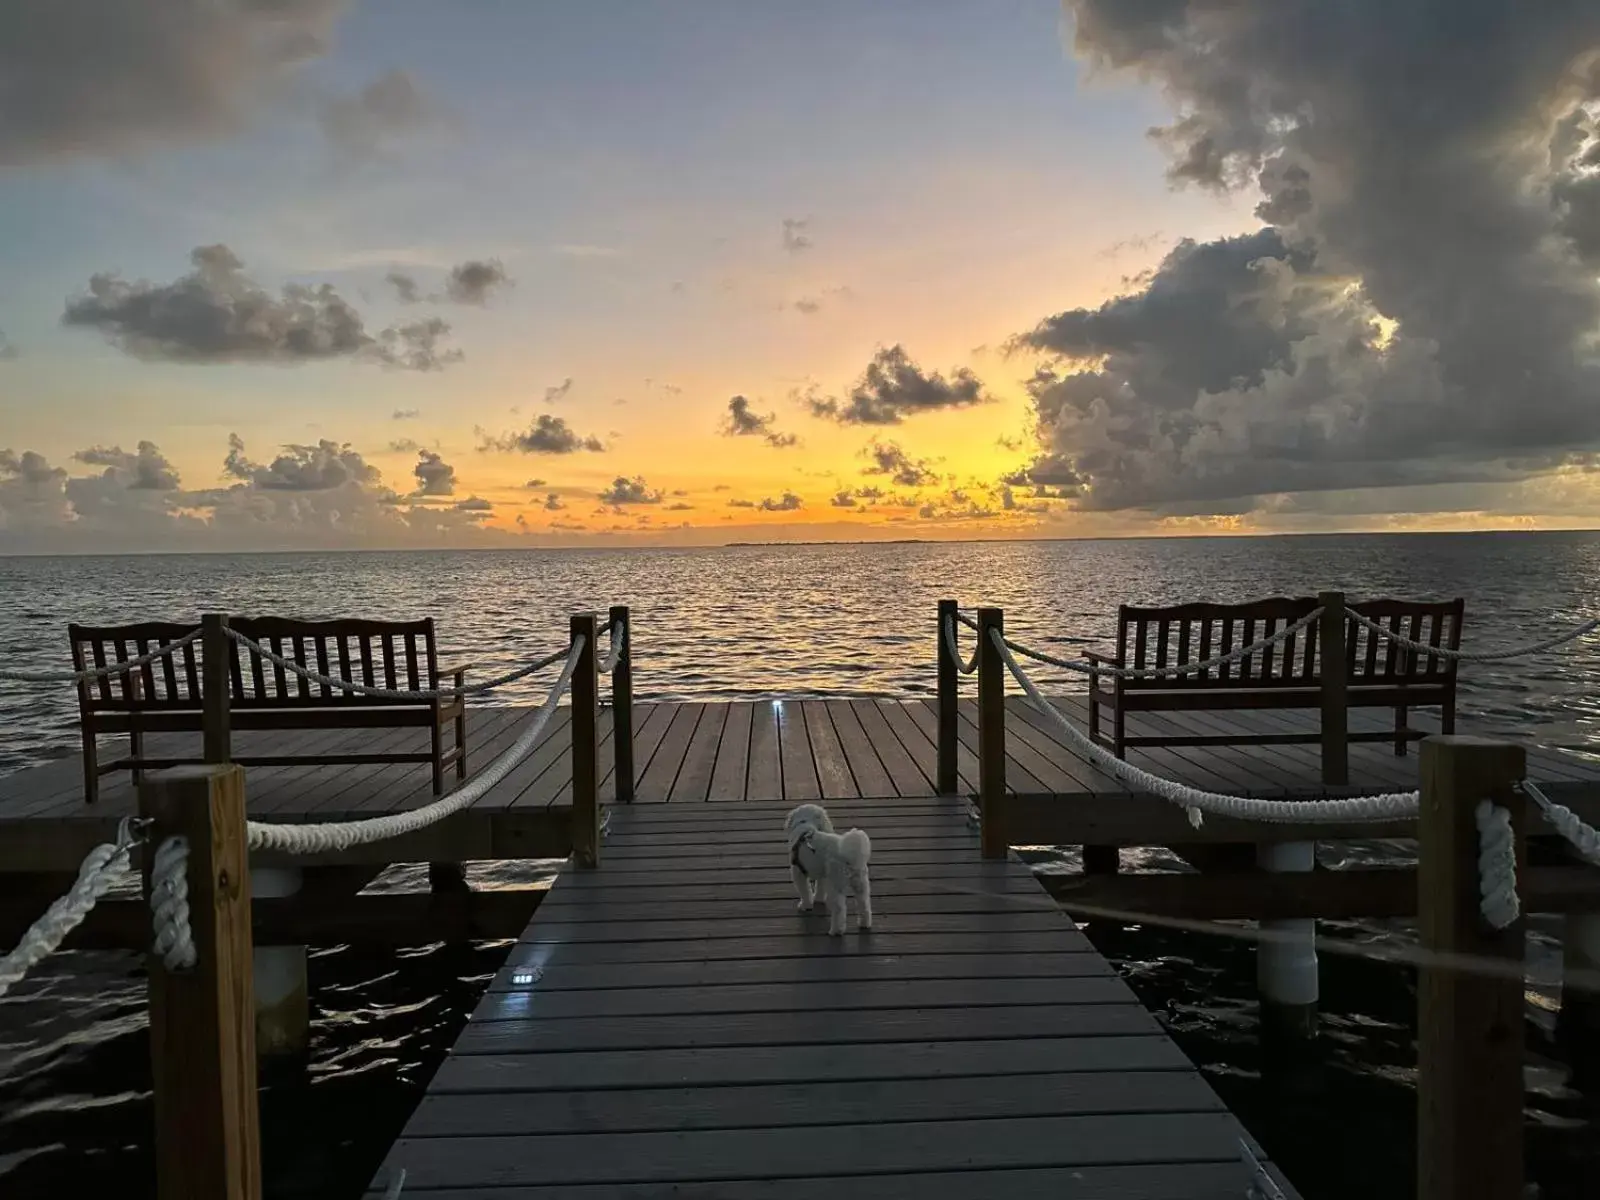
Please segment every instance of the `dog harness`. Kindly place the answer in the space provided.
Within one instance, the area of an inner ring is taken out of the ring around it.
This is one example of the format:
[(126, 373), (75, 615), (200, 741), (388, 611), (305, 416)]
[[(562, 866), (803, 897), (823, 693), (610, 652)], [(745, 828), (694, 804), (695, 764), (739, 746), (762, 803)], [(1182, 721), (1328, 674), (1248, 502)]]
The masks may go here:
[(809, 878), (809, 873), (801, 862), (799, 852), (802, 845), (810, 850), (812, 833), (808, 832), (793, 843), (791, 851), (791, 861), (793, 866)]

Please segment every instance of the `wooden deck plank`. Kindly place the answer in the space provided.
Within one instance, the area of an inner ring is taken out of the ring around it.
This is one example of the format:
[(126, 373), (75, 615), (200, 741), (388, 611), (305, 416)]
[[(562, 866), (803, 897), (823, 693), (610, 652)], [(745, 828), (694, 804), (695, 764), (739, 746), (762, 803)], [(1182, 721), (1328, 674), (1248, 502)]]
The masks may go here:
[(784, 794), (779, 745), (777, 707), (769, 702), (758, 702), (752, 706), (752, 723), (748, 754), (747, 784), (743, 800), (783, 800)]
[(1016, 1075), (791, 1084), (660, 1087), (622, 1090), (516, 1093), (512, 1104), (502, 1095), (453, 1094), (425, 1097), (407, 1132), (412, 1137), (507, 1136), (544, 1136), (604, 1130), (607, 1136), (664, 1130), (687, 1131), (882, 1124), (887, 1113), (895, 1121), (937, 1121), (956, 1111), (971, 1119), (1011, 1119), (1040, 1116), (1145, 1113), (1216, 1113), (1224, 1106), (1196, 1073), (1160, 1072), (1034, 1074), (1020, 1087)]
[[(915, 764), (926, 783), (926, 794), (933, 795), (937, 777), (936, 730), (923, 730), (915, 714), (922, 710), (919, 702), (886, 701), (877, 706), (878, 713)], [(971, 781), (974, 788), (977, 777), (977, 758), (974, 745), (963, 741), (958, 743), (958, 768), (963, 779)]]
[(924, 797), (934, 794), (934, 780), (924, 774), (914, 758), (891, 728), (879, 706), (884, 702), (862, 699), (847, 701), (869, 743), (882, 765), (895, 795), (899, 797)]
[(819, 927), (807, 926), (801, 937), (757, 935), (672, 941), (644, 940), (560, 944), (542, 939), (530, 928), (508, 956), (508, 963), (543, 967), (547, 964), (606, 964), (691, 961), (706, 962), (762, 959), (827, 957), (841, 960), (860, 955), (895, 955), (931, 953), (988, 955), (1043, 953), (1059, 949), (1090, 949), (1088, 940), (1079, 930), (1035, 929), (977, 933), (959, 932), (876, 933), (870, 938), (829, 938)]
[(708, 797), (728, 713), (728, 705), (707, 704), (688, 744), (683, 764), (671, 788), (669, 799), (675, 802), (692, 802), (705, 801)]
[(727, 717), (707, 798), (713, 801), (742, 801), (746, 795), (746, 779), (751, 747), (751, 736), (753, 704), (741, 702), (728, 705)]
[(858, 794), (863, 797), (889, 798), (899, 795), (871, 740), (866, 733), (851, 701), (842, 699), (832, 699), (825, 702), (827, 712), (832, 721)]
[(818, 778), (821, 800), (827, 801), (871, 795), (862, 791), (857, 784), (825, 701), (805, 700), (799, 706), (806, 726), (812, 763)]
[(778, 743), (784, 800), (792, 803), (820, 800), (821, 789), (801, 705), (795, 702), (775, 702), (773, 706), (778, 729)]
[(695, 731), (706, 710), (706, 705), (696, 703), (677, 706), (667, 729), (642, 772), (636, 788), (636, 801), (640, 803), (665, 803), (670, 797), (673, 786), (682, 767)]

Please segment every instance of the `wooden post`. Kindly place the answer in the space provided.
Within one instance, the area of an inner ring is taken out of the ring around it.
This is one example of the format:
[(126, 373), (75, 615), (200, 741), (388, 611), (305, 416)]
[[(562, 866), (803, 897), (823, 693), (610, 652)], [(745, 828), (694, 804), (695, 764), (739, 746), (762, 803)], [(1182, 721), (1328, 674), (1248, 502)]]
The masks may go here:
[(942, 795), (954, 795), (958, 789), (957, 747), (958, 741), (958, 687), (959, 671), (955, 657), (951, 652), (945, 631), (955, 623), (959, 605), (955, 598), (938, 601), (937, 669), (937, 792)]
[(1319, 674), (1321, 693), (1321, 756), (1323, 783), (1342, 786), (1348, 782), (1348, 713), (1345, 598), (1341, 591), (1327, 591), (1319, 594), (1318, 603), (1323, 610), (1319, 622), (1318, 638), (1320, 650)]
[(229, 667), (235, 656), (235, 647), (227, 633), (227, 617), (222, 614), (207, 613), (202, 616), (202, 657), (203, 755), (205, 763), (228, 763), (231, 759), (230, 698), (231, 681)]
[[(148, 845), (155, 848), (171, 835), (186, 837), (189, 849), (187, 877), (191, 932), (198, 958), (193, 969), (173, 974), (153, 953), (148, 960), (149, 1015), (156, 1126), (157, 1195), (163, 1200), (259, 1200), (261, 1189), (249, 882), (243, 769), (236, 766), (207, 764), (148, 774), (139, 794), (140, 814), (152, 820)], [(150, 899), (153, 850), (144, 856), (145, 896)]]
[[(1524, 874), (1523, 801), (1513, 785), (1524, 777), (1524, 751), (1520, 746), (1473, 737), (1436, 735), (1421, 741), (1421, 802), (1419, 818), (1418, 923), (1424, 962), (1418, 978), (1418, 1200), (1523, 1200), (1524, 922), (1520, 919), (1505, 930), (1492, 930), (1480, 913), (1479, 840), (1474, 809), (1485, 798), (1509, 810), (1516, 836), (1519, 881)], [(1465, 962), (1433, 964), (1432, 956), (1463, 956)], [(1493, 973), (1471, 960), (1492, 960), (1484, 966), (1505, 968)]]
[(573, 645), (581, 638), (585, 640), (571, 682), (572, 708), (571, 726), (573, 795), (572, 808), (572, 851), (576, 863), (583, 868), (594, 868), (599, 862), (600, 818), (598, 795), (598, 706), (597, 645), (598, 621), (595, 613), (572, 615), (570, 628)]
[(634, 798), (635, 781), (632, 698), (633, 689), (631, 659), (633, 649), (630, 612), (628, 606), (623, 605), (610, 608), (610, 620), (613, 628), (620, 626), (624, 633), (624, 641), (612, 673), (614, 770), (616, 801), (630, 804)]
[(991, 631), (1003, 632), (1003, 610), (996, 608), (980, 608), (978, 613), (979, 735), (979, 803), (981, 818), (981, 852), (984, 859), (1004, 859), (1008, 855), (1009, 845), (1001, 813), (1006, 787), (1006, 747), (1004, 701), (1005, 664), (991, 636)]

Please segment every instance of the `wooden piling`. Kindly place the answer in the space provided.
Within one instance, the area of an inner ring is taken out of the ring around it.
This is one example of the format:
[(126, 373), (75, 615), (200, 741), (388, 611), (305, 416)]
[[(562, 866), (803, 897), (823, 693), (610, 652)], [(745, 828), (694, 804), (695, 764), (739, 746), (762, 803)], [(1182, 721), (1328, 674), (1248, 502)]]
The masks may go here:
[(943, 599), (938, 602), (937, 668), (937, 793), (952, 796), (958, 789), (957, 745), (958, 741), (958, 691), (959, 669), (955, 656), (951, 652), (946, 630), (955, 625), (960, 603), (954, 599)]
[(574, 861), (581, 867), (592, 868), (599, 863), (600, 819), (598, 792), (598, 664), (597, 645), (598, 623), (596, 613), (572, 615), (570, 628), (572, 645), (582, 638), (583, 644), (571, 682), (572, 710), (571, 724), (573, 797), (572, 802), (572, 840)]
[(152, 821), (144, 867), (146, 900), (150, 899), (153, 849), (174, 834), (188, 839), (188, 901), (196, 961), (193, 969), (173, 973), (152, 953), (148, 963), (149, 1018), (156, 1127), (157, 1194), (161, 1200), (259, 1200), (261, 1190), (250, 901), (243, 769), (233, 765), (207, 764), (149, 774), (140, 789), (140, 812)]
[(209, 613), (202, 616), (202, 699), (203, 755), (205, 763), (228, 763), (231, 759), (230, 703), (230, 664), (235, 661), (235, 648), (227, 632), (227, 617), (222, 614)]
[(1525, 756), (1521, 746), (1474, 737), (1434, 736), (1421, 741), (1421, 801), (1419, 819), (1418, 920), (1423, 962), (1418, 979), (1418, 1200), (1523, 1200), (1524, 921), (1520, 919), (1504, 930), (1492, 930), (1480, 912), (1479, 838), (1474, 810), (1486, 798), (1509, 810), (1516, 837), (1519, 886), (1525, 872), (1523, 801), (1513, 786), (1525, 776)]
[(1348, 784), (1348, 701), (1345, 597), (1342, 591), (1319, 592), (1318, 603), (1322, 610), (1318, 626), (1320, 696), (1321, 700), (1321, 752), (1322, 782), (1334, 785)]
[(980, 608), (978, 612), (979, 740), (979, 802), (981, 817), (981, 854), (986, 859), (1005, 859), (1010, 849), (1004, 824), (1003, 809), (1006, 786), (1006, 746), (1004, 702), (1005, 664), (990, 632), (1003, 633), (1003, 610), (996, 608)]
[(631, 658), (633, 648), (630, 611), (627, 605), (612, 606), (609, 613), (612, 629), (620, 627), (623, 632), (623, 643), (612, 671), (614, 773), (616, 797), (618, 803), (631, 803), (634, 798), (635, 781), (632, 696), (633, 690)]

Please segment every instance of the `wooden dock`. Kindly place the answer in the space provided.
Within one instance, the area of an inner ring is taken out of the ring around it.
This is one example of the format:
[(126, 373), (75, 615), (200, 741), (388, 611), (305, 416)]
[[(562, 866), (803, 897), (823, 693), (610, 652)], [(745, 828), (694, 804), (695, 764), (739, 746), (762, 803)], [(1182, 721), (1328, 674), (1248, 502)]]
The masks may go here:
[(873, 835), (874, 928), (828, 938), (825, 916), (797, 914), (781, 829), (787, 803), (637, 805), (615, 811), (598, 872), (564, 871), (483, 1000), (373, 1184), (376, 1195), (404, 1168), (407, 1197), (688, 1197), (995, 1198), (1140, 1197), (1150, 1200), (1233, 1200), (1251, 1180), (1238, 1150), (1247, 1133), (1020, 861), (983, 862), (962, 800), (914, 798), (830, 802), (836, 825), (860, 825)]
[[(934, 700), (831, 699), (776, 702), (636, 704), (635, 710), (636, 803), (925, 798), (935, 795), (937, 716)], [(570, 850), (568, 809), (572, 789), (569, 709), (561, 708), (531, 755), (503, 781), (470, 807), (414, 835), (311, 861), (365, 863), (563, 857)], [(75, 756), (0, 778), (0, 872), (74, 871), (91, 846), (114, 837), (118, 821), (135, 808), (135, 791), (126, 772), (105, 777), (99, 803), (84, 805), (79, 761)], [(1368, 742), (1350, 746), (1350, 784), (1341, 790), (1321, 787), (1315, 745), (1131, 749), (1130, 761), (1179, 782), (1223, 792), (1263, 796), (1340, 794), (1416, 788), (1417, 752), (1399, 758), (1385, 745)], [(425, 765), (266, 767), (249, 771), (249, 809), (254, 818), (286, 822), (357, 819), (419, 806), (433, 800)], [(1107, 828), (1107, 842), (1139, 845), (1138, 832), (1182, 815), (1161, 801), (1129, 796), (1126, 787), (1083, 760), (1024, 699), (1007, 697), (1007, 791), (1051, 804), (1119, 797), (1120, 808), (1097, 807), (1102, 816), (1126, 815), (1121, 829)], [(425, 745), (424, 731), (401, 730), (234, 734), (240, 754), (370, 747), (380, 738), (384, 750)], [(1529, 774), (1552, 796), (1589, 812), (1600, 796), (1600, 762), (1564, 751), (1529, 750)], [(1135, 714), (1130, 731), (1285, 731), (1315, 720), (1315, 714), (1249, 712)], [(480, 706), (469, 710), (471, 763), (481, 767), (512, 743), (529, 709)], [(969, 796), (977, 791), (977, 702), (963, 699), (959, 707), (958, 788)], [(601, 803), (615, 800), (610, 711), (601, 711)], [(197, 735), (148, 735), (153, 748), (199, 752)], [(1369, 710), (1351, 710), (1351, 730), (1382, 729), (1382, 716)], [(1061, 710), (1081, 722), (1085, 715), (1081, 696), (1058, 700)]]

